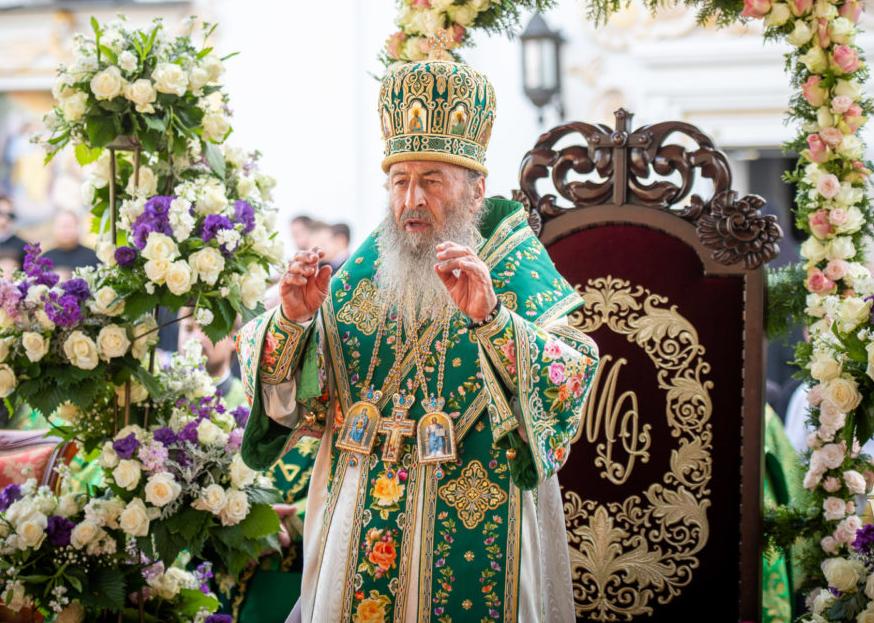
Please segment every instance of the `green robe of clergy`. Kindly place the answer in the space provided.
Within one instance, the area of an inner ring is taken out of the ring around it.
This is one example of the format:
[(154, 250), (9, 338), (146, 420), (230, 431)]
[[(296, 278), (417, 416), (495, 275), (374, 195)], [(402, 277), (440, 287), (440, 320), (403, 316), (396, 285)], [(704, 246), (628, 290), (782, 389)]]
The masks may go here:
[[(243, 438), (242, 457), (254, 469), (268, 469), (287, 445), (307, 435), (322, 438), (309, 489), (304, 536), (303, 621), (350, 621), (357, 623), (424, 621), (568, 621), (574, 618), (564, 520), (556, 472), (565, 464), (599, 360), (595, 343), (567, 323), (567, 316), (583, 303), (578, 294), (556, 270), (543, 246), (527, 225), (526, 213), (516, 202), (487, 200), (478, 255), (491, 269), (493, 285), (503, 305), (496, 319), (473, 330), (457, 311), (452, 317), (447, 344), (435, 347), (442, 334), (440, 323), (427, 323), (420, 329), (429, 393), (435, 393), (439, 351), (446, 347), (443, 399), (453, 425), (458, 459), (436, 465), (419, 463), (415, 437), (406, 439), (397, 463), (381, 460), (382, 435), (369, 455), (336, 448), (344, 417), (365, 392), (364, 383), (382, 316), (383, 298), (374, 281), (378, 258), (378, 231), (368, 238), (331, 281), (330, 294), (314, 321), (301, 325), (289, 322), (277, 308), (255, 319), (241, 329), (237, 344), (252, 412)], [(384, 420), (392, 413), (392, 397), (415, 384), (416, 371), (412, 352), (400, 360), (400, 380), (385, 384), (395, 357), (391, 339), (379, 342), (373, 385), (382, 392), (379, 408)], [(420, 388), (408, 417), (416, 423), (425, 414)], [(396, 335), (397, 311), (386, 315), (383, 335)]]

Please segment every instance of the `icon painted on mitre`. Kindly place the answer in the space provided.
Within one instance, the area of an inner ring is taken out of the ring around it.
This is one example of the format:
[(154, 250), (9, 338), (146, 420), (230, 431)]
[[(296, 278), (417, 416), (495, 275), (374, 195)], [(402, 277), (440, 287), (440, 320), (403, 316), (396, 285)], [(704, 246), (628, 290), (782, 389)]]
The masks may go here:
[(370, 454), (373, 447), (380, 418), (380, 414), (375, 404), (361, 401), (353, 404), (343, 423), (336, 446), (341, 449), (363, 454)]
[(417, 428), (417, 444), (420, 463), (436, 463), (454, 461), (456, 457), (454, 430), (453, 423), (447, 414), (440, 412), (435, 412), (427, 414), (419, 420)]
[(426, 113), (421, 101), (414, 101), (411, 105), (407, 113), (407, 133), (425, 133), (426, 120), (425, 117)]
[(465, 134), (467, 123), (467, 113), (463, 105), (459, 104), (454, 108), (450, 114), (450, 127), (449, 134), (458, 136), (462, 136)]
[(481, 144), (486, 144), (490, 141), (490, 137), (492, 130), (492, 117), (487, 117), (478, 135), (477, 142)]
[(391, 135), (391, 130), (392, 126), (390, 118), (388, 111), (384, 110), (383, 109), (381, 122), (382, 126), (382, 131), (384, 138), (388, 139)]

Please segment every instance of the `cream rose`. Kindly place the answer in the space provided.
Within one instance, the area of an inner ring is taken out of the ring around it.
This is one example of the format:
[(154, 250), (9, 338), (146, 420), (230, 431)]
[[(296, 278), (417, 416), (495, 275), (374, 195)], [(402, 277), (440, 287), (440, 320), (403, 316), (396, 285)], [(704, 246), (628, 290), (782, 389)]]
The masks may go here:
[(226, 504), (219, 514), (222, 525), (227, 526), (236, 525), (245, 519), (249, 512), (250, 507), (248, 499), (246, 495), (243, 491), (235, 490), (230, 490), (227, 495), (227, 500)]
[(163, 285), (171, 265), (171, 261), (166, 259), (158, 259), (156, 260), (148, 260), (144, 266), (144, 270), (148, 279), (152, 282), (158, 285)]
[(235, 454), (232, 460), (230, 468), (231, 485), (237, 489), (241, 489), (254, 483), (258, 473), (247, 466), (243, 460), (241, 454)]
[(99, 363), (99, 358), (96, 345), (92, 339), (81, 331), (75, 330), (68, 336), (63, 345), (63, 349), (65, 354), (72, 364), (81, 369), (90, 370), (94, 369)]
[(467, 27), (473, 23), (477, 16), (477, 12), (475, 8), (468, 4), (463, 5), (451, 5), (448, 9), (448, 15), (452, 21), (462, 26)]
[(179, 260), (170, 263), (164, 276), (165, 282), (169, 290), (177, 296), (185, 294), (190, 291), (191, 287), (195, 280), (195, 276), (192, 272), (190, 267), (185, 260)]
[(56, 623), (82, 623), (85, 619), (85, 609), (79, 601), (73, 601), (66, 606), (57, 616)]
[(250, 264), (248, 271), (244, 274), (240, 280), (240, 293), (242, 302), (245, 307), (251, 310), (256, 308), (260, 300), (266, 289), (267, 272), (260, 265)]
[(863, 155), (864, 151), (864, 145), (861, 139), (853, 135), (846, 135), (841, 141), (836, 150), (838, 154), (846, 158), (854, 160), (860, 159)]
[(862, 90), (859, 82), (855, 80), (848, 80), (838, 79), (833, 92), (835, 96), (847, 96), (856, 101), (861, 95)]
[(220, 58), (214, 54), (208, 54), (205, 58), (201, 60), (201, 66), (207, 71), (209, 80), (211, 82), (215, 82), (220, 78), (224, 71), (224, 66)]
[(217, 214), (223, 210), (227, 206), (226, 187), (222, 184), (218, 182), (205, 185), (199, 194), (196, 203), (195, 210), (199, 215)]
[(121, 529), (127, 534), (131, 536), (147, 536), (150, 523), (150, 518), (144, 503), (141, 498), (134, 498), (125, 508), (121, 513), (119, 517), (119, 524)]
[(135, 106), (137, 112), (144, 113), (152, 113), (156, 111), (153, 105), (157, 98), (157, 92), (149, 79), (139, 79), (125, 86), (124, 92), (125, 98), (132, 102)]
[(98, 100), (111, 100), (122, 94), (126, 83), (119, 68), (113, 65), (101, 71), (94, 75), (90, 82), (90, 88), (92, 92)]
[(148, 260), (172, 260), (179, 256), (179, 250), (177, 245), (170, 236), (159, 232), (151, 232), (148, 237), (146, 244), (142, 251), (142, 256)]
[(857, 471), (853, 470), (848, 470), (844, 472), (843, 477), (845, 483), (850, 492), (859, 495), (865, 494), (867, 491), (867, 484), (863, 475)]
[(18, 545), (20, 550), (31, 549), (38, 549), (46, 535), (47, 517), (41, 513), (33, 513), (17, 525), (16, 532), (18, 539)]
[(821, 241), (814, 237), (809, 237), (801, 246), (800, 250), (802, 256), (809, 260), (810, 264), (817, 264), (827, 257), (827, 248)]
[(788, 21), (791, 16), (791, 11), (786, 3), (777, 2), (772, 5), (771, 10), (765, 18), (765, 25), (769, 27), (778, 27), (783, 25)]
[[(146, 166), (141, 166), (139, 170), (139, 175), (135, 189), (134, 184), (134, 175), (130, 175), (126, 188), (127, 193), (131, 195), (139, 195), (142, 197), (148, 197), (156, 194), (157, 186), (157, 177), (152, 169)], [(135, 206), (139, 207), (141, 203), (137, 202)]]
[(215, 515), (219, 514), (225, 506), (227, 502), (227, 495), (224, 489), (219, 484), (212, 484), (201, 490), (199, 497), (191, 504), (195, 509), (207, 511)]
[[(874, 623), (874, 606), (870, 605), (865, 610), (861, 612), (856, 616), (855, 623)], [(825, 621), (825, 619), (822, 620)]]
[(868, 319), (873, 301), (867, 301), (857, 296), (851, 296), (842, 300), (838, 310), (837, 318), (840, 329), (845, 332), (849, 332)]
[(245, 199), (249, 197), (257, 187), (255, 180), (250, 176), (242, 175), (237, 182), (236, 189), (239, 197)]
[(191, 71), (189, 75), (189, 82), (188, 87), (191, 92), (198, 95), (201, 93), (201, 89), (209, 82), (209, 74), (206, 69), (200, 66), (195, 66)]
[(8, 337), (10, 338), (0, 338), (0, 363), (5, 362), (9, 355), (10, 349), (13, 342), (14, 344), (14, 338)]
[(225, 261), (224, 257), (219, 250), (212, 247), (206, 247), (190, 255), (189, 262), (197, 277), (202, 281), (210, 285), (214, 285), (219, 277), (225, 266)]
[(132, 491), (136, 488), (139, 483), (141, 476), (141, 467), (138, 461), (129, 459), (122, 459), (113, 470), (113, 478), (116, 484), (125, 490)]
[(4, 363), (5, 364), (0, 364), (0, 398), (4, 398), (8, 396), (13, 392), (17, 385), (17, 380), (14, 371), (9, 365)]
[(157, 507), (162, 507), (174, 501), (181, 494), (181, 485), (173, 479), (172, 474), (165, 472), (159, 472), (150, 477), (145, 487), (145, 497), (147, 502)]
[(134, 326), (132, 334), (133, 335), (131, 351), (135, 358), (140, 359), (147, 353), (150, 347), (158, 343), (158, 338), (157, 323), (150, 314)]
[(222, 431), (218, 426), (208, 419), (203, 419), (197, 426), (198, 441), (203, 445), (218, 447), (223, 447), (227, 442), (227, 434)]
[(840, 591), (847, 591), (855, 589), (861, 578), (859, 565), (843, 558), (838, 557), (825, 560), (822, 564), (822, 570), (828, 584), (832, 587)]
[(110, 324), (101, 328), (97, 338), (97, 344), (99, 355), (103, 360), (108, 361), (113, 358), (122, 357), (126, 354), (130, 344), (127, 334), (126, 329), (118, 325)]
[(81, 549), (93, 541), (97, 536), (100, 530), (100, 526), (92, 520), (85, 519), (74, 527), (71, 533), (71, 544), (77, 549)]
[(22, 346), (24, 347), (27, 358), (32, 362), (38, 362), (47, 354), (49, 347), (49, 341), (40, 333), (27, 331), (22, 333)]
[(856, 250), (852, 240), (849, 236), (839, 236), (832, 239), (828, 244), (826, 257), (830, 260), (839, 259), (848, 260), (856, 255)]
[(204, 116), (202, 121), (203, 135), (206, 140), (217, 142), (221, 142), (230, 129), (230, 124), (222, 112), (210, 112)]
[(180, 96), (185, 94), (188, 84), (188, 78), (184, 70), (179, 65), (171, 63), (159, 63), (156, 67), (151, 76), (158, 92)]
[(119, 458), (113, 446), (112, 441), (106, 441), (103, 446), (99, 461), (100, 465), (105, 468), (113, 468), (118, 465)]
[(810, 366), (810, 373), (813, 378), (822, 382), (830, 380), (839, 376), (842, 370), (841, 364), (835, 358), (832, 354), (820, 351), (815, 353)]
[(81, 119), (87, 110), (88, 94), (81, 92), (77, 92), (60, 100), (60, 108), (65, 119), (70, 122), (75, 122)]
[(102, 286), (95, 294), (93, 302), (91, 304), (91, 309), (96, 313), (112, 317), (117, 316), (124, 312), (125, 302), (123, 299), (119, 299), (117, 292), (110, 286)]
[(824, 385), (824, 400), (828, 401), (835, 405), (839, 410), (845, 413), (849, 413), (859, 405), (861, 398), (856, 381), (851, 378), (841, 377), (830, 380), (830, 381)]
[(830, 496), (824, 500), (823, 505), (824, 517), (826, 520), (833, 521), (839, 520), (844, 518), (846, 513), (846, 509), (844, 501), (841, 498)]

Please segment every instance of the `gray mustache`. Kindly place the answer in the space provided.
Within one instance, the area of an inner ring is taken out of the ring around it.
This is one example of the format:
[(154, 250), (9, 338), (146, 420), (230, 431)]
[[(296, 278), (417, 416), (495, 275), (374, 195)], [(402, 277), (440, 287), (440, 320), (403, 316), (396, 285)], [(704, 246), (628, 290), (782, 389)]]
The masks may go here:
[(414, 209), (406, 210), (402, 217), (402, 222), (405, 222), (409, 220), (415, 219), (424, 221), (430, 224), (432, 221), (430, 214), (426, 210), (422, 209)]

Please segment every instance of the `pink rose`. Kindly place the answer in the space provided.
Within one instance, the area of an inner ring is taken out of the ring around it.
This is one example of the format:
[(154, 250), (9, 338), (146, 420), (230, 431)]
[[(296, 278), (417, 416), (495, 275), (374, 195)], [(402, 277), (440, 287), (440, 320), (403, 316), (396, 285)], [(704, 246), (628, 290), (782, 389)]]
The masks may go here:
[(548, 372), (550, 381), (555, 385), (558, 385), (564, 382), (565, 378), (565, 366), (561, 363), (555, 362), (557, 363), (552, 363), (549, 367), (549, 372)]
[(745, 17), (761, 18), (767, 15), (771, 8), (771, 0), (744, 0), (744, 8), (741, 15)]
[(858, 70), (862, 65), (856, 51), (851, 47), (845, 44), (842, 44), (835, 47), (832, 54), (833, 65), (843, 73), (849, 74)]
[(797, 17), (803, 16), (810, 11), (813, 5), (813, 0), (791, 0), (788, 2), (791, 12)]
[(812, 134), (807, 137), (808, 149), (807, 155), (810, 160), (817, 163), (824, 163), (829, 159), (830, 151), (826, 143), (822, 139), (819, 134)]
[(842, 412), (831, 402), (826, 400), (821, 403), (820, 424), (834, 430), (843, 427), (846, 421), (846, 414)]
[(836, 96), (831, 103), (831, 109), (834, 114), (843, 114), (847, 112), (853, 104), (853, 100), (849, 96), (843, 95), (841, 96)]
[(841, 482), (836, 476), (830, 476), (824, 479), (822, 484), (823, 488), (826, 492), (833, 493), (839, 490), (842, 486)]
[(406, 39), (406, 35), (400, 31), (391, 35), (386, 42), (386, 52), (389, 57), (393, 59), (398, 59), (401, 53), (401, 49)]
[(829, 554), (837, 554), (838, 543), (831, 535), (827, 535), (821, 539), (820, 544), (823, 551)]
[(816, 37), (820, 48), (827, 49), (831, 43), (829, 32), (829, 21), (825, 18), (820, 18), (817, 20)]
[(802, 85), (802, 94), (805, 100), (814, 107), (819, 107), (823, 105), (827, 96), (827, 90), (819, 85), (823, 77), (816, 75), (811, 75)]
[(846, 504), (846, 511), (847, 515), (853, 515), (856, 511), (856, 509), (855, 502), (849, 500)]
[(559, 341), (554, 339), (551, 339), (545, 344), (544, 349), (544, 355), (550, 359), (559, 359), (561, 356), (561, 347)]
[(829, 261), (823, 272), (828, 279), (835, 282), (844, 278), (849, 268), (849, 264), (845, 260), (837, 259)]
[(846, 513), (845, 501), (837, 497), (831, 496), (825, 499), (823, 503), (824, 517), (827, 520), (834, 521), (839, 520), (844, 518)]
[(809, 470), (805, 475), (803, 482), (803, 486), (805, 489), (812, 490), (818, 485), (822, 477), (822, 473), (813, 470)]
[(852, 515), (842, 520), (835, 531), (834, 536), (837, 541), (841, 543), (850, 543), (855, 539), (856, 533), (862, 526), (861, 520), (857, 515)]
[(844, 114), (843, 120), (846, 125), (849, 132), (854, 133), (865, 123), (865, 119), (862, 108), (859, 104), (852, 104)]
[(816, 268), (812, 268), (809, 272), (806, 284), (808, 291), (818, 294), (826, 294), (831, 292), (835, 286), (834, 282), (827, 278), (822, 271)]
[(859, 21), (863, 8), (862, 2), (858, 2), (857, 0), (848, 0), (839, 8), (839, 15), (855, 23)]
[(843, 139), (843, 134), (837, 127), (828, 127), (820, 130), (819, 135), (825, 143), (832, 147), (835, 147), (840, 144)]
[(411, 3), (412, 6), (424, 9), (430, 9), (431, 5), (430, 0), (412, 0)]
[(809, 226), (813, 234), (818, 238), (823, 239), (833, 232), (827, 210), (821, 209), (809, 214), (808, 219)]
[(453, 39), (456, 43), (461, 43), (464, 38), (466, 31), (465, 27), (460, 25), (461, 24), (454, 23), (451, 28)]
[(849, 215), (846, 209), (842, 208), (835, 208), (828, 212), (828, 217), (829, 223), (837, 227), (844, 225), (849, 219)]
[(850, 492), (861, 495), (867, 493), (867, 485), (864, 476), (856, 470), (848, 470), (843, 473), (843, 478)]
[(818, 406), (823, 400), (823, 385), (820, 383), (813, 387), (808, 391), (807, 398), (809, 404), (814, 407)]
[(823, 466), (827, 469), (836, 469), (842, 464), (846, 455), (846, 448), (845, 444), (836, 444), (827, 444), (817, 451), (822, 461)]
[(834, 199), (840, 191), (840, 182), (834, 174), (826, 174), (820, 176), (817, 182), (816, 188), (820, 195), (827, 199)]

